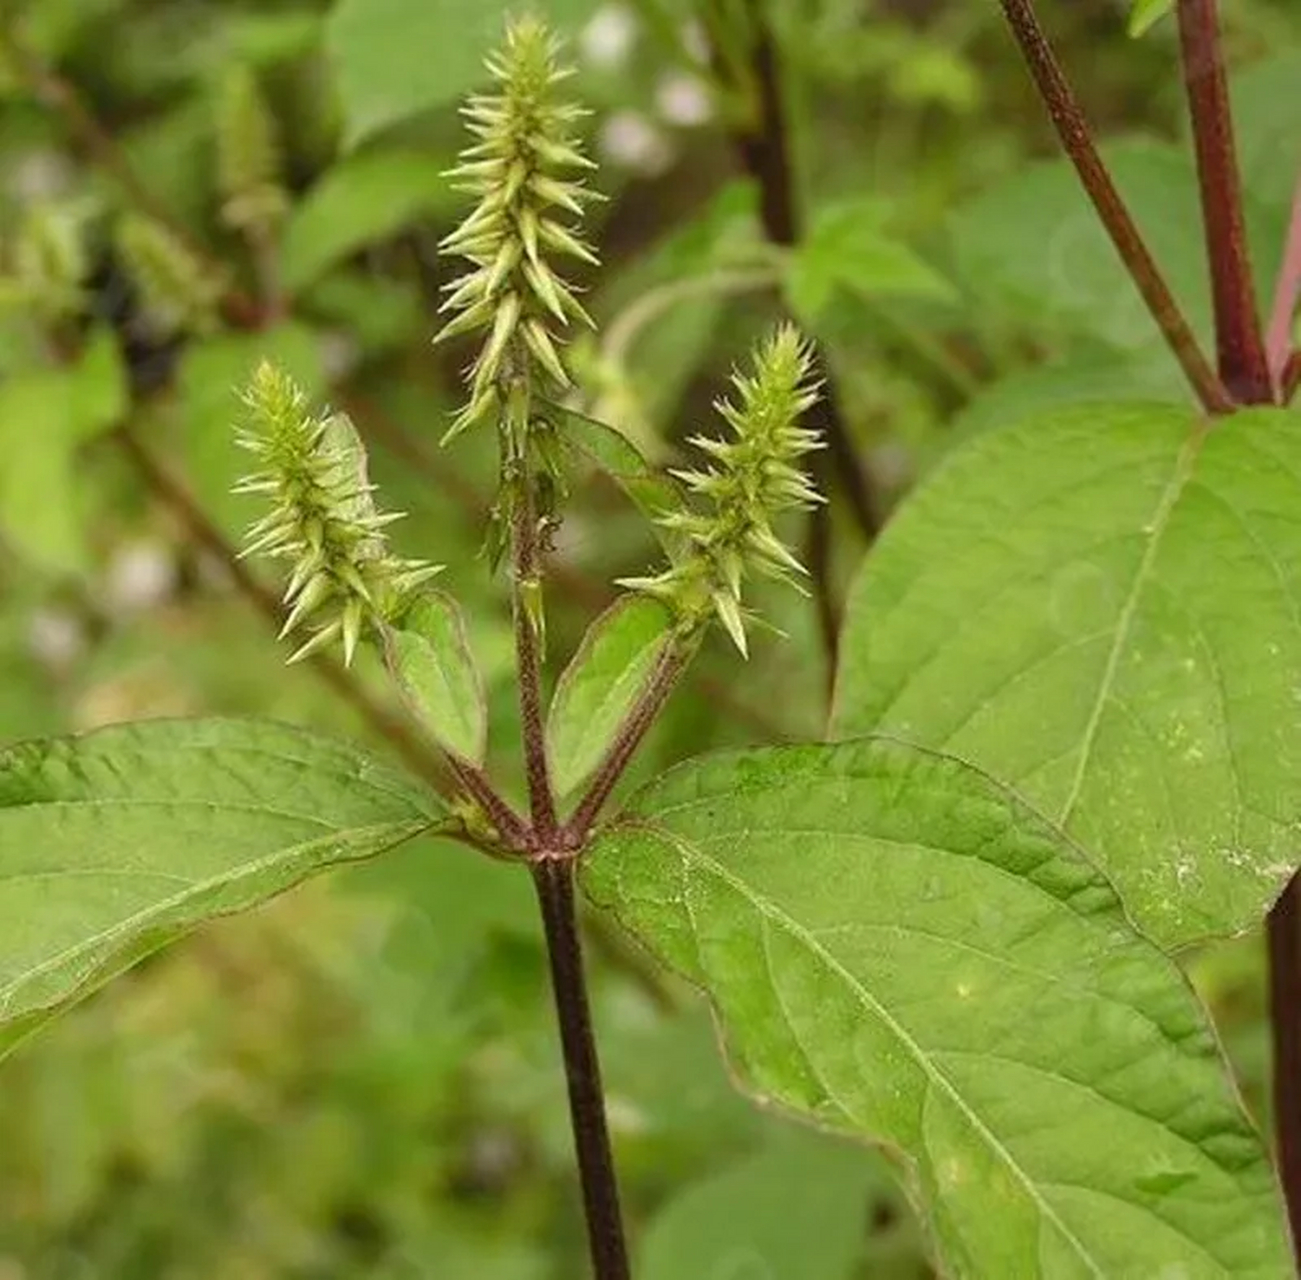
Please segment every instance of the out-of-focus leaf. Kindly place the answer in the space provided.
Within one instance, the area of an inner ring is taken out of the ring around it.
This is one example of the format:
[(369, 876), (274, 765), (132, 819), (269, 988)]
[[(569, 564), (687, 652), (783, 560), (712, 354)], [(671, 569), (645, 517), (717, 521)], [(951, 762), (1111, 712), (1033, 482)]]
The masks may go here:
[(386, 238), (420, 218), (459, 207), (464, 199), (443, 174), (452, 158), (411, 151), (386, 149), (349, 156), (326, 173), (295, 207), (284, 229), (280, 267), (286, 289), (296, 292), (311, 284), (327, 269), (362, 246)]
[(1131, 37), (1140, 37), (1149, 30), (1173, 8), (1174, 0), (1133, 0), (1128, 21), (1128, 31)]

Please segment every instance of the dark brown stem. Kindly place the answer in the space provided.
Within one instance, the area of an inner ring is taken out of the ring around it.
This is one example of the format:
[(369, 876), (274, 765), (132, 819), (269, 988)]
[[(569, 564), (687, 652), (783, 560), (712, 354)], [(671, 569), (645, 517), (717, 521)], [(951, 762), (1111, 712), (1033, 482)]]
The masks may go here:
[(532, 863), (531, 870), (544, 924), (552, 986), (565, 1067), (572, 1129), (578, 1161), (591, 1259), (595, 1280), (628, 1280), (630, 1273), (619, 1202), (617, 1178), (610, 1144), (599, 1063), (591, 1020), (577, 918), (574, 883), (575, 861), (571, 858), (546, 858)]
[(532, 822), (536, 836), (545, 848), (557, 838), (558, 827), (545, 741), (545, 724), (542, 703), (541, 655), (539, 626), (529, 607), (529, 591), (541, 591), (541, 560), (533, 476), (527, 475), (521, 485), (513, 522), (513, 608), (521, 727)]
[(1298, 306), (1301, 301), (1301, 179), (1295, 192), (1283, 260), (1276, 284), (1266, 347), (1271, 376), (1276, 387), (1281, 393), (1285, 385), (1285, 376), (1289, 359), (1292, 353), (1292, 332)]
[(1197, 396), (1208, 412), (1220, 414), (1232, 411), (1233, 400), (1207, 360), (1140, 233), (1094, 143), (1090, 127), (1038, 19), (1033, 0), (999, 0), (1064, 147), (1125, 266)]
[(564, 830), (564, 842), (567, 847), (580, 848), (586, 840), (597, 817), (699, 646), (697, 637), (671, 643), (660, 656), (644, 689), (624, 720)]
[[(277, 631), (282, 621), (282, 606), (275, 593), (254, 576), (218, 528), (206, 516), (186, 488), (127, 428), (119, 428), (114, 437), (146, 484), (171, 511), (192, 541), (221, 562), (237, 588)], [(400, 714), (379, 702), (337, 660), (325, 653), (316, 653), (305, 660), (334, 692), (354, 708), (378, 735), (389, 742), (410, 767), (444, 795), (453, 790), (448, 768), (441, 755), (425, 744)], [(450, 771), (493, 821), (505, 841), (516, 841), (524, 827), (480, 771), (464, 762), (457, 762)]]
[(1289, 405), (1301, 389), (1301, 349), (1292, 352), (1284, 369), (1282, 381), (1282, 402)]
[(1185, 86), (1189, 104), (1197, 160), (1204, 227), (1211, 274), (1220, 378), (1233, 398), (1243, 404), (1271, 403), (1273, 388), (1257, 304), (1244, 217), (1241, 181), (1236, 156), (1227, 73), (1223, 55), (1217, 0), (1178, 0), (1177, 8)]
[(1271, 1022), (1273, 1030), (1273, 1088), (1278, 1167), (1286, 1199), (1298, 1265), (1301, 1269), (1301, 880), (1293, 878), (1270, 913), (1267, 924), (1269, 956)]
[[(755, 121), (736, 135), (735, 145), (745, 170), (755, 181), (759, 189), (761, 222), (768, 240), (785, 248), (796, 244), (801, 232), (776, 43), (758, 0), (747, 0), (751, 40), (751, 72), (757, 95)], [(806, 414), (803, 426), (817, 431), (826, 442), (834, 467), (834, 477), (865, 540), (872, 541), (879, 530), (878, 506), (859, 461), (825, 363), (819, 357), (816, 372), (823, 385), (821, 398)]]

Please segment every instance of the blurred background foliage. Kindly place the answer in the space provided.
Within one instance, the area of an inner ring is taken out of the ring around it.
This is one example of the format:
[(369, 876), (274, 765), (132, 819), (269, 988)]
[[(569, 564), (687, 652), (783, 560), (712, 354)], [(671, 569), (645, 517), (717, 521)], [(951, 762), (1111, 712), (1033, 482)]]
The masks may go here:
[[(516, 778), (507, 602), (478, 555), (494, 481), (491, 432), (438, 449), (466, 352), (430, 348), (439, 288), (451, 271), (435, 250), (463, 206), (441, 175), (461, 142), (455, 107), (500, 31), (503, 7), (487, 0), (6, 0), (0, 11), (0, 737), (7, 740), (147, 716), (204, 712), (274, 716), (389, 743), (315, 670), (291, 669), (224, 553), (251, 513), (233, 496), (235, 389), (265, 354), (358, 422), (389, 504), (411, 513), (395, 536), (400, 552), (448, 562), (490, 690), (495, 768)], [(562, 1280), (584, 1273), (581, 1230), (540, 939), (525, 878), (455, 847), (425, 842), (197, 934), (95, 996), (0, 1065), (0, 1280), (227, 1277)], [(577, 348), (578, 408), (614, 423), (662, 463), (703, 423), (728, 367), (785, 306), (820, 340), (878, 518), (957, 441), (1050, 404), (1137, 394), (1182, 398), (1177, 376), (1061, 160), (991, 0), (769, 0), (803, 235), (794, 249), (765, 244), (757, 189), (737, 155), (755, 103), (735, 47), (711, 50), (693, 0), (538, 0), (569, 41), (607, 196), (592, 229), (605, 265), (587, 284), (601, 331)], [(700, 1002), (600, 931), (592, 957), (612, 1116), (642, 1280), (913, 1280), (930, 1274), (917, 1228), (884, 1156), (849, 1147), (754, 1109), (732, 1093)], [(1205, 330), (1205, 271), (1168, 22), (1134, 42), (1120, 0), (1042, 3), (1157, 257)], [(763, 607), (788, 637), (762, 640), (744, 667), (716, 643), (653, 737), (634, 776), (716, 745), (817, 736), (825, 718), (829, 660), (813, 602), (777, 593)], [(1238, 0), (1225, 7), (1258, 273), (1273, 276), (1301, 146), (1301, 11), (1293, 0)], [(549, 644), (563, 661), (619, 575), (644, 572), (653, 554), (648, 531), (608, 482), (577, 473), (554, 564)], [(1261, 946), (1250, 938), (1192, 959), (1253, 1107), (1267, 1106)], [(833, 598), (861, 556), (866, 537), (839, 499), (813, 553)], [(360, 670), (360, 689), (382, 701), (374, 671)]]

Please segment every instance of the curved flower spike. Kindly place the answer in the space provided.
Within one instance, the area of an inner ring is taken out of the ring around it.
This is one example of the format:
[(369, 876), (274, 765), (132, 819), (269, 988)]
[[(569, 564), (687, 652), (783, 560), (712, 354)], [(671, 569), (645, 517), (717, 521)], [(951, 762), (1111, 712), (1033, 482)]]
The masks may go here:
[(449, 284), (441, 311), (452, 315), (434, 341), (472, 332), (486, 333), (486, 340), (469, 372), (470, 398), (446, 434), (445, 441), (504, 407), (503, 381), (525, 360), (557, 392), (570, 386), (558, 331), (572, 322), (593, 323), (570, 286), (553, 267), (553, 258), (568, 257), (595, 264), (595, 252), (562, 217), (580, 217), (585, 203), (597, 198), (578, 181), (562, 175), (596, 167), (581, 152), (572, 128), (585, 112), (558, 96), (557, 88), (572, 72), (557, 65), (557, 42), (539, 20), (525, 17), (508, 25), (504, 47), (485, 63), (498, 85), (497, 93), (472, 96), (462, 113), (475, 140), (450, 175), (479, 200), (473, 211), (440, 247), (469, 261), (472, 270)]
[(306, 629), (309, 636), (288, 660), (294, 663), (338, 641), (346, 664), (350, 664), (360, 641), (380, 623), (396, 621), (409, 605), (412, 591), (442, 569), (422, 561), (399, 559), (388, 552), (383, 529), (402, 514), (378, 512), (373, 500), (374, 487), (368, 480), (364, 448), (348, 416), (338, 413), (319, 420), (310, 413), (304, 393), (281, 371), (264, 361), (245, 395), (251, 422), (237, 433), (238, 443), (257, 457), (259, 469), (238, 482), (234, 491), (270, 499), (271, 511), (250, 526), (241, 555), (263, 554), (293, 562), (284, 598), (288, 611), (280, 637)]
[(674, 472), (691, 493), (705, 500), (707, 510), (684, 509), (661, 517), (659, 522), (680, 535), (687, 549), (674, 565), (655, 577), (620, 580), (620, 585), (658, 597), (670, 605), (686, 626), (700, 625), (711, 613), (718, 618), (744, 656), (747, 651), (741, 584), (750, 570), (794, 584), (804, 568), (771, 528), (774, 517), (787, 509), (805, 510), (823, 500), (798, 464), (803, 455), (822, 446), (815, 432), (799, 427), (799, 419), (818, 398), (811, 380), (811, 352), (792, 325), (783, 325), (754, 353), (752, 374), (733, 373), (734, 399), (722, 399), (714, 406), (733, 432), (726, 440), (696, 437), (691, 441), (711, 459), (707, 468)]

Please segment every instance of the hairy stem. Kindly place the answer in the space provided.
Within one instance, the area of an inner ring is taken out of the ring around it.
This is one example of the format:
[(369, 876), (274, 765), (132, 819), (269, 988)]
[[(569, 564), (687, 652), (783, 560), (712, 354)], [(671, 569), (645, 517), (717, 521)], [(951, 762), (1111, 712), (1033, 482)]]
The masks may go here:
[(999, 0), (1065, 150), (1125, 266), (1202, 405), (1209, 413), (1222, 414), (1232, 410), (1233, 400), (1208, 361), (1142, 237), (1098, 151), (1086, 119), (1040, 23), (1033, 0)]
[(1273, 1085), (1278, 1167), (1286, 1199), (1298, 1264), (1301, 1268), (1301, 880), (1293, 878), (1269, 915), (1267, 924), (1269, 959), (1271, 1020), (1273, 1029)]
[(669, 644), (659, 658), (641, 694), (628, 713), (564, 830), (565, 845), (580, 848), (586, 840), (601, 810), (698, 648), (699, 636), (692, 636)]
[(1185, 82), (1195, 142), (1202, 211), (1211, 274), (1220, 379), (1238, 403), (1257, 404), (1272, 402), (1273, 386), (1258, 312), (1243, 210), (1242, 188), (1236, 155), (1226, 67), (1223, 55), (1217, 0), (1178, 0), (1177, 12)]
[(1267, 341), (1267, 355), (1270, 372), (1275, 388), (1284, 402), (1285, 376), (1289, 360), (1292, 355), (1292, 336), (1294, 321), (1301, 298), (1301, 180), (1299, 178), (1294, 198), (1284, 255), (1275, 290)]
[(573, 859), (547, 857), (532, 863), (531, 871), (543, 919), (553, 993), (565, 1066), (571, 1121), (580, 1175), (590, 1253), (595, 1280), (628, 1280), (630, 1273), (619, 1202), (617, 1178), (610, 1144), (599, 1063), (591, 1021), (576, 910)]

